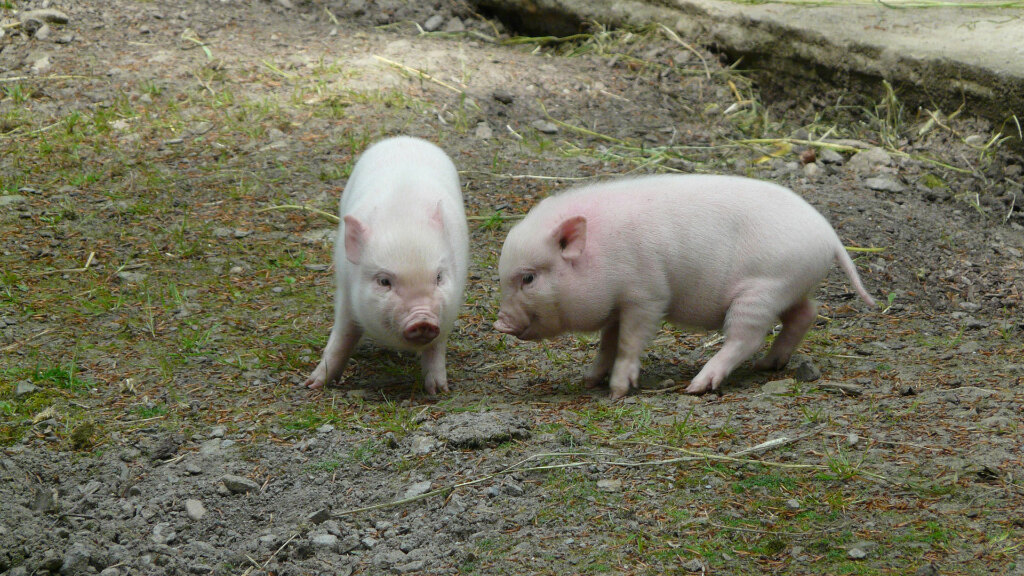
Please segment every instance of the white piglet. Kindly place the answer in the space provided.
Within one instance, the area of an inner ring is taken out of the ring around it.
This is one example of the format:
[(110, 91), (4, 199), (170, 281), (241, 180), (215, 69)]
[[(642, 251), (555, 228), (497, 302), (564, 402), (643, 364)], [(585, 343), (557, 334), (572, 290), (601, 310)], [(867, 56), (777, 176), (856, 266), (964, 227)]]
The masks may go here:
[(340, 202), (340, 221), (334, 252), (336, 283), (334, 324), (321, 361), (304, 385), (315, 389), (337, 381), (363, 334), (390, 348), (420, 352), (425, 389), (430, 394), (448, 390), (445, 360), (446, 344), (462, 301), (468, 266), (468, 231), (457, 171), (451, 160), (440, 148), (424, 140), (410, 137), (396, 137), (377, 142), (363, 153), (355, 165)]
[(528, 340), (547, 338), (568, 331), (601, 331), (599, 350), (585, 380), (588, 386), (597, 386), (610, 371), (611, 398), (621, 398), (638, 385), (640, 355), (664, 318), (682, 326), (716, 329), (724, 327), (725, 344), (692, 380), (686, 392), (699, 393), (718, 388), (730, 373), (758, 350), (777, 318), (783, 327), (757, 368), (777, 369), (786, 365), (794, 349), (816, 319), (816, 305), (809, 297), (836, 261), (866, 304), (875, 304), (862, 285), (854, 265), (827, 219), (792, 191), (772, 183), (740, 177), (703, 175), (665, 175), (610, 181), (576, 189), (542, 200), (508, 233), (499, 261), (502, 302), (495, 329)]

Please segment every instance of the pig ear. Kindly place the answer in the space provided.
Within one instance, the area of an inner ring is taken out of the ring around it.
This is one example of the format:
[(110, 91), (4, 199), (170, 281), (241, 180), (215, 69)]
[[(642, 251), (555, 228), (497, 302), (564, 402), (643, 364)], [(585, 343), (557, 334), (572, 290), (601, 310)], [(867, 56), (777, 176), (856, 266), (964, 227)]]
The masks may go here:
[(586, 218), (583, 216), (575, 216), (562, 221), (555, 229), (553, 233), (553, 237), (558, 244), (563, 258), (570, 259), (574, 259), (580, 255), (585, 247), (586, 237)]
[(362, 252), (366, 242), (369, 232), (366, 226), (356, 218), (350, 215), (344, 216), (345, 230), (345, 236), (344, 240), (346, 256), (349, 261), (354, 264), (359, 264)]
[(442, 202), (439, 200), (436, 205), (432, 214), (430, 218), (430, 224), (435, 228), (442, 231), (444, 230), (444, 224), (442, 208)]

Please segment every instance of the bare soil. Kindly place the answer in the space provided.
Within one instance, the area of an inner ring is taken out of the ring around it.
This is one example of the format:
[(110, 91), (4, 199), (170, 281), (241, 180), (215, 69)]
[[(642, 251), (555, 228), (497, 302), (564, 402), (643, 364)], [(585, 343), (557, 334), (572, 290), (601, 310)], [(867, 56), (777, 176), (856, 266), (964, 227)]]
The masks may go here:
[[(694, 38), (674, 38), (659, 27), (629, 32), (597, 29), (576, 40), (515, 39), (508, 29), (459, 2), (156, 0), (59, 3), (17, 0), (0, 3), (0, 413), (0, 573), (9, 574), (1024, 574), (1024, 426), (1024, 226), (1021, 160), (971, 111), (905, 110), (896, 93), (878, 101), (806, 85), (803, 98), (765, 103), (743, 72), (724, 65)], [(853, 253), (866, 285), (882, 304), (868, 310), (837, 270), (819, 292), (821, 318), (790, 367), (776, 374), (737, 370), (720, 395), (688, 396), (681, 391), (721, 343), (718, 335), (663, 327), (645, 355), (641, 390), (618, 403), (581, 384), (596, 347), (595, 335), (574, 335), (543, 343), (520, 343), (491, 329), (498, 302), (495, 262), (510, 223), (543, 196), (588, 179), (663, 171), (737, 173), (789, 185), (828, 217)], [(364, 343), (339, 386), (313, 393), (299, 385), (316, 364), (331, 325), (331, 239), (337, 202), (356, 155), (372, 141), (396, 133), (426, 137), (446, 149), (460, 169), (471, 223), (472, 279), (448, 357), (451, 394), (424, 397), (416, 359)], [(68, 23), (25, 23), (18, 15), (43, 7), (61, 9)]]

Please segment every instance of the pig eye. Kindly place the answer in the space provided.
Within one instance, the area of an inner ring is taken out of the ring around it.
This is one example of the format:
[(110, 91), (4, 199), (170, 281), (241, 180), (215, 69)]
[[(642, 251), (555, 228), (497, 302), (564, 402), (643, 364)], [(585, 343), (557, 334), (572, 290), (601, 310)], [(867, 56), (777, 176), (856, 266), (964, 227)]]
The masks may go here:
[(525, 285), (523, 286), (532, 284), (535, 278), (534, 273), (531, 273), (523, 275), (522, 280), (522, 284)]
[(436, 278), (436, 284), (440, 285), (441, 284), (443, 279), (442, 274), (442, 272), (438, 272)]
[(392, 283), (390, 279), (386, 277), (381, 277), (377, 279), (377, 285), (383, 288), (390, 289), (392, 285)]

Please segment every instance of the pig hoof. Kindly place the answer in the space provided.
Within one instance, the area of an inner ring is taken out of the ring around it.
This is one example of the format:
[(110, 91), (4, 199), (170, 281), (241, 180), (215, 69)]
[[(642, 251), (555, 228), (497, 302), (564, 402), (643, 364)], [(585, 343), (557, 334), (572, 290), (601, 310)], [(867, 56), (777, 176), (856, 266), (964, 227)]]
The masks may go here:
[(788, 363), (788, 358), (785, 359), (764, 357), (754, 363), (754, 367), (756, 370), (767, 371), (777, 371), (783, 369)]

